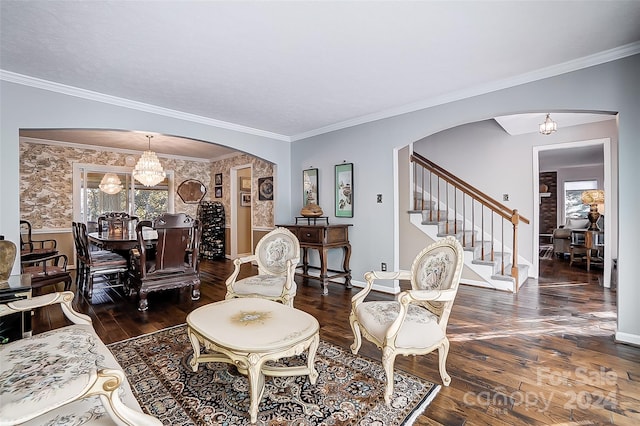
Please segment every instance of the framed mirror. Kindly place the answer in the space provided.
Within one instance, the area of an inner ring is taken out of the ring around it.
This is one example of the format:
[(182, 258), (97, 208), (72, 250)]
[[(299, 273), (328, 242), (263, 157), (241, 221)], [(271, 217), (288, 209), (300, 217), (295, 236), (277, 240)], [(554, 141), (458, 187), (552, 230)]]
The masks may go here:
[(181, 199), (185, 204), (197, 204), (203, 199), (207, 192), (206, 186), (198, 180), (194, 179), (189, 179), (184, 181), (178, 186), (177, 193)]

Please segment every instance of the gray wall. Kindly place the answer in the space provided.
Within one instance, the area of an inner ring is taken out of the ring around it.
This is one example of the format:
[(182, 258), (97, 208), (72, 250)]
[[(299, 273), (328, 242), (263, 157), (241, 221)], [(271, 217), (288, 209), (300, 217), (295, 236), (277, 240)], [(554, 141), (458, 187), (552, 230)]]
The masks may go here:
[[(347, 222), (354, 224), (351, 234), (352, 249), (351, 264), (354, 278), (359, 279), (369, 269), (378, 269), (381, 261), (398, 265), (397, 212), (393, 202), (395, 178), (393, 156), (394, 150), (446, 129), (503, 115), (518, 113), (552, 111), (602, 111), (618, 113), (618, 167), (613, 172), (618, 174), (619, 188), (619, 229), (635, 229), (634, 218), (640, 208), (640, 196), (635, 187), (640, 178), (640, 168), (636, 166), (640, 156), (640, 61), (640, 54), (631, 57), (542, 80), (330, 133), (295, 142), (292, 148), (292, 206), (294, 211), (301, 208), (301, 171), (311, 166), (320, 168), (320, 204), (327, 212), (333, 209), (332, 191), (333, 181), (333, 166), (344, 160), (355, 163), (354, 204), (355, 217)], [(634, 262), (640, 254), (640, 248), (636, 242), (638, 233), (620, 232), (618, 251), (618, 270), (619, 320), (618, 339), (640, 344), (640, 312), (635, 306), (640, 297), (640, 286), (635, 285)], [(525, 193), (518, 194), (519, 186), (507, 181), (502, 188), (514, 196), (513, 204), (530, 212), (533, 201), (531, 185)], [(523, 229), (523, 238), (533, 242), (534, 235), (532, 226)], [(530, 159), (522, 174), (531, 179), (532, 167)], [(506, 173), (522, 173), (518, 169), (506, 164)], [(384, 202), (375, 204), (376, 193), (382, 193)], [(477, 159), (479, 168), (485, 159), (481, 154)], [(553, 141), (558, 132), (547, 141)], [(503, 175), (496, 171), (497, 178)]]

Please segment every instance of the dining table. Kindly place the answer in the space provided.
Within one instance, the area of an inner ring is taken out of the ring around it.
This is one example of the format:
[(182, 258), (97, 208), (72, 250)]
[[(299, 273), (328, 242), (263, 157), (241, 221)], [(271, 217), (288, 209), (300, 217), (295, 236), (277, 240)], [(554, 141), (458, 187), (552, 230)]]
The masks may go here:
[[(120, 251), (124, 252), (129, 250), (138, 246), (138, 241), (136, 232), (132, 230), (124, 229), (121, 232), (115, 233), (107, 231), (97, 232), (92, 232), (88, 234), (89, 241), (94, 244), (106, 250), (116, 251)], [(158, 236), (157, 231), (150, 229), (147, 230), (143, 229), (143, 236), (148, 245), (154, 246)]]

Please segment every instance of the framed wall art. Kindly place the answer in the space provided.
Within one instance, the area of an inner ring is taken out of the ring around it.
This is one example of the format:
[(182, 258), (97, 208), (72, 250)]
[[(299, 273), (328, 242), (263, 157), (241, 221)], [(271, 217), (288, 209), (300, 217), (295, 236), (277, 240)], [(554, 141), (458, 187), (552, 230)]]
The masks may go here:
[(353, 217), (353, 163), (344, 163), (335, 166), (335, 217)]
[(222, 186), (218, 186), (214, 188), (214, 194), (215, 198), (222, 198)]
[(240, 177), (240, 190), (243, 191), (250, 191), (251, 189), (251, 178), (249, 177)]
[(249, 192), (241, 192), (240, 194), (241, 206), (246, 207), (251, 206), (251, 193)]
[(216, 173), (214, 177), (214, 183), (217, 187), (218, 186), (222, 185), (222, 173)]
[(303, 170), (303, 207), (311, 203), (318, 204), (319, 195), (318, 190), (318, 169), (311, 169)]
[(273, 183), (273, 177), (267, 177), (263, 178), (258, 178), (258, 192), (260, 201), (264, 201), (273, 200), (273, 194), (274, 190)]

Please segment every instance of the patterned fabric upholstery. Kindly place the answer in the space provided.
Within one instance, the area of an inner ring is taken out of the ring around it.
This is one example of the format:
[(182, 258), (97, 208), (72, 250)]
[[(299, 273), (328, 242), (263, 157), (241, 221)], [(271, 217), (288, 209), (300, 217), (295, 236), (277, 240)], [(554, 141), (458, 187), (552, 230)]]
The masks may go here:
[[(300, 257), (300, 246), (297, 237), (287, 229), (280, 227), (263, 236), (256, 246), (255, 255), (234, 260), (235, 269), (231, 276), (226, 280), (227, 290), (226, 299), (237, 297), (261, 297), (281, 302), (292, 307), (297, 288), (294, 278), (294, 273)], [(255, 262), (258, 267), (258, 275), (238, 280), (241, 264)]]
[[(396, 346), (406, 348), (427, 347), (435, 344), (445, 336), (438, 324), (438, 317), (425, 309), (416, 305), (409, 305), (407, 314), (396, 337)], [(380, 341), (384, 341), (386, 333), (392, 323), (397, 319), (400, 309), (400, 304), (396, 302), (364, 302), (358, 306), (356, 314), (361, 320), (361, 325), (374, 337)]]
[[(456, 266), (457, 254), (449, 246), (441, 247), (425, 252), (414, 260), (412, 268), (412, 278), (411, 280), (412, 288), (416, 290), (448, 290), (454, 282), (453, 277), (456, 271)], [(418, 304), (420, 304), (434, 314), (440, 316), (442, 313), (443, 305), (441, 302), (423, 301)]]
[[(269, 297), (279, 297), (286, 282), (286, 276), (257, 275), (236, 281), (233, 288), (238, 295), (260, 294)], [(292, 290), (295, 295), (296, 289), (296, 284), (294, 281)]]

